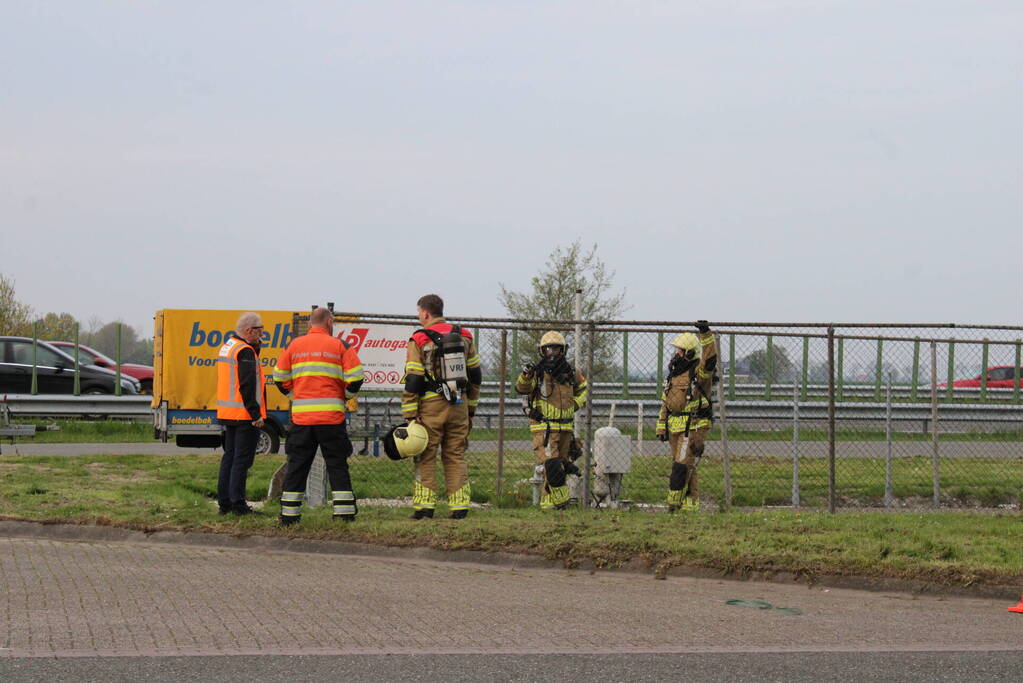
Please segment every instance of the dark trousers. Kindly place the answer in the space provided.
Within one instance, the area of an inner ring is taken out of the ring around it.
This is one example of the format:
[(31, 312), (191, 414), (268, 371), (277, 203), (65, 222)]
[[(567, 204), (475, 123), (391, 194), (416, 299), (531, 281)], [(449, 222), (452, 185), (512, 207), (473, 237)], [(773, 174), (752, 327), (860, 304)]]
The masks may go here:
[(342, 423), (335, 425), (292, 425), (286, 440), (287, 465), (283, 486), (285, 492), (305, 492), (306, 482), (318, 446), (322, 452), (332, 491), (352, 491), (351, 482), (347, 460), (354, 450), (347, 434), (346, 424)]
[(260, 430), (249, 423), (240, 422), (225, 425), (224, 452), (220, 465), (217, 491), (218, 503), (222, 509), (246, 505), (246, 486), (248, 472), (253, 463)]

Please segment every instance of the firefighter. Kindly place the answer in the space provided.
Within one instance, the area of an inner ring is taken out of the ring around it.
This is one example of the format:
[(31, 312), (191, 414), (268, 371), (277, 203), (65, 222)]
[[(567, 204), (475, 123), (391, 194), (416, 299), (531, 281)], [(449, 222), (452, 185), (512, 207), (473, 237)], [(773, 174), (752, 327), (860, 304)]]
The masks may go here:
[(562, 509), (569, 503), (569, 489), (566, 483), (566, 474), (580, 474), (570, 454), (575, 448), (575, 437), (573, 431), (573, 414), (585, 404), (588, 393), (587, 379), (570, 365), (566, 357), (567, 346), (564, 336), (555, 330), (542, 334), (538, 348), (540, 359), (536, 364), (526, 364), (516, 382), (516, 391), (526, 397), (524, 408), (530, 420), (530, 429), (536, 462), (544, 467), (545, 493), (540, 502), (541, 510)]
[(465, 519), (471, 498), (465, 456), (471, 424), (478, 403), (482, 377), (480, 360), (470, 331), (446, 322), (443, 316), (443, 300), (437, 294), (427, 294), (417, 301), (418, 319), (422, 327), (413, 334), (408, 345), (401, 408), (407, 422), (416, 421), (428, 429), (429, 441), (423, 452), (414, 457), (415, 475), (413, 486), (413, 519), (433, 518), (437, 500), (436, 462), (438, 447), (441, 453), (449, 511), (451, 519)]
[(318, 447), (322, 452), (332, 492), (333, 519), (353, 522), (358, 510), (346, 461), (353, 451), (345, 423), (346, 399), (360, 391), (364, 378), (361, 363), (355, 349), (332, 335), (333, 314), (328, 308), (320, 307), (311, 312), (309, 333), (293, 340), (279, 358), (274, 371), (274, 380), (283, 393), (291, 395), (291, 426), (286, 442), (287, 464), (283, 485), (280, 522), (284, 526), (300, 522), (303, 498), (308, 474)]
[(657, 437), (662, 441), (670, 441), (673, 463), (669, 480), (668, 503), (669, 511), (699, 509), (698, 482), (695, 464), (704, 451), (706, 437), (712, 422), (711, 392), (717, 361), (717, 350), (713, 335), (706, 321), (697, 321), (698, 335), (688, 332), (678, 334), (672, 342), (675, 352), (670, 361), (661, 400), (662, 404), (656, 427)]

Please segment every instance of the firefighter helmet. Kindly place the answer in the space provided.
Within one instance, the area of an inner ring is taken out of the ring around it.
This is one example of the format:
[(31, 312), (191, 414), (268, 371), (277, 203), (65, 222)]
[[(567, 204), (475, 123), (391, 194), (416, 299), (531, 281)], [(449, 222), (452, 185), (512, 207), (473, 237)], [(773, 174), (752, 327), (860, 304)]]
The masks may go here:
[(399, 424), (391, 428), (383, 440), (385, 452), (390, 459), (395, 460), (417, 456), (425, 450), (429, 441), (429, 435), (427, 429), (418, 422), (414, 421), (407, 424)]
[(698, 337), (694, 334), (690, 332), (685, 332), (678, 335), (672, 340), (671, 344), (675, 347), (683, 352), (683, 356), (688, 360), (695, 359), (700, 345)]
[(538, 346), (538, 350), (541, 356), (544, 355), (543, 350), (545, 346), (562, 346), (562, 354), (567, 353), (567, 344), (565, 338), (560, 332), (554, 331), (548, 331), (542, 335)]

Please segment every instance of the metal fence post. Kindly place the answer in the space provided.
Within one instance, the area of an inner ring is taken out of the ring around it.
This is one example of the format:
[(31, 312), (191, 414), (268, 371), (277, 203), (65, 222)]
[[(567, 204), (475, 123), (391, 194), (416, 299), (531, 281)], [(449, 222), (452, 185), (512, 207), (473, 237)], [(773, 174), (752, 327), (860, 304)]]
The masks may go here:
[(886, 398), (886, 478), (884, 500), (885, 507), (888, 508), (892, 507), (893, 501), (893, 468), (892, 451), (893, 447), (892, 438), (892, 375), (889, 373), (887, 385)]
[(504, 464), (506, 389), (507, 361), (507, 330), (502, 329), (500, 346), (499, 381), (498, 426), (497, 443), (497, 466), (495, 488), (495, 502), (500, 506), (503, 490), (503, 474)]
[(38, 339), (38, 320), (33, 323), (33, 336), (32, 359), (31, 394), (36, 396), (38, 393), (38, 378), (37, 361)]
[(828, 509), (831, 514), (835, 513), (836, 494), (835, 487), (835, 392), (835, 344), (834, 327), (829, 325), (828, 330), (828, 461)]
[(791, 502), (793, 507), (800, 507), (799, 462), (799, 387), (794, 382), (793, 387), (793, 425), (792, 448), (792, 462), (793, 466), (792, 477)]
[(766, 335), (766, 373), (764, 395), (765, 400), (771, 400), (772, 396), (772, 388), (775, 377), (775, 365), (774, 358), (773, 335)]
[[(586, 442), (587, 446), (584, 452), (583, 489), (584, 507), (589, 507), (592, 499), (591, 492), (591, 467), (593, 452), (593, 400), (592, 396), (587, 400), (586, 421)], [(586, 376), (591, 377), (594, 360), (594, 325), (591, 321), (588, 327), (587, 369)]]
[(940, 505), (940, 467), (938, 433), (938, 403), (937, 380), (936, 374), (937, 364), (936, 342), (932, 341), (930, 345), (931, 353), (931, 420), (933, 453), (932, 457), (933, 483), (933, 506), (937, 509)]
[(76, 322), (74, 336), (74, 371), (73, 394), (77, 396), (80, 395), (80, 353), (79, 340), (80, 324)]

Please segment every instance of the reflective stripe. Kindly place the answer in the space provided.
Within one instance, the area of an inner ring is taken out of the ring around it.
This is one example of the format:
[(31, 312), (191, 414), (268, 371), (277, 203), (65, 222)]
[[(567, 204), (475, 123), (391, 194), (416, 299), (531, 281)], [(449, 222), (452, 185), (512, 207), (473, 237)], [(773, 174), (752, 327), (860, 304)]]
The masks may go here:
[(434, 491), (424, 486), (417, 481), (413, 482), (413, 506), (415, 510), (424, 509), (434, 509), (436, 504), (437, 497)]
[(481, 361), (479, 355), (475, 355), (467, 360), (467, 367), (476, 367), (480, 365)]
[(351, 501), (355, 499), (352, 491), (332, 491), (332, 498), (334, 502), (341, 501)]
[[(237, 390), (236, 383), (236, 372), (233, 370), (229, 370), (228, 375), (229, 381), (228, 396), (234, 396)], [(238, 364), (236, 358), (232, 357), (218, 357), (218, 362), (224, 363), (229, 366), (237, 366)], [(237, 402), (222, 402), (218, 401), (218, 405), (223, 405), (226, 407), (237, 407), (242, 408), (244, 407), (243, 403)], [(230, 348), (228, 352), (230, 353)]]
[(351, 505), (334, 505), (332, 509), (332, 514), (337, 515), (356, 515), (356, 510), (355, 506)]
[(317, 398), (295, 399), (292, 402), (293, 407), (320, 406), (331, 406), (327, 409), (343, 409), (344, 405), (344, 401), (339, 398), (330, 398), (324, 397), (322, 398)]
[(289, 502), (296, 501), (301, 502), (304, 496), (304, 492), (282, 492), (281, 497), (281, 502)]
[(301, 516), (301, 507), (290, 508), (292, 507), (281, 507), (281, 516), (286, 517), (297, 517)]
[(337, 365), (313, 362), (306, 362), (302, 363), (295, 363), (292, 367), (292, 377), (317, 376), (324, 376), (339, 379), (343, 379), (343, 368)]
[(362, 366), (363, 365), (359, 365), (343, 371), (344, 379), (349, 382), (356, 381), (363, 377)]
[(708, 346), (713, 343), (713, 336), (709, 336), (705, 338), (700, 340), (701, 346)]
[(292, 374), (290, 369), (285, 371), (278, 368), (276, 368), (273, 373), (273, 378), (275, 382), (279, 382), (283, 383), (292, 380)]
[(449, 510), (453, 511), (458, 510), (464, 510), (469, 508), (471, 497), (471, 492), (470, 485), (467, 483), (453, 494), (449, 496), (448, 500), (449, 504)]
[(426, 372), (423, 364), (418, 362), (412, 361), (407, 361), (405, 367), (406, 374), (407, 373), (418, 370), (420, 372)]

